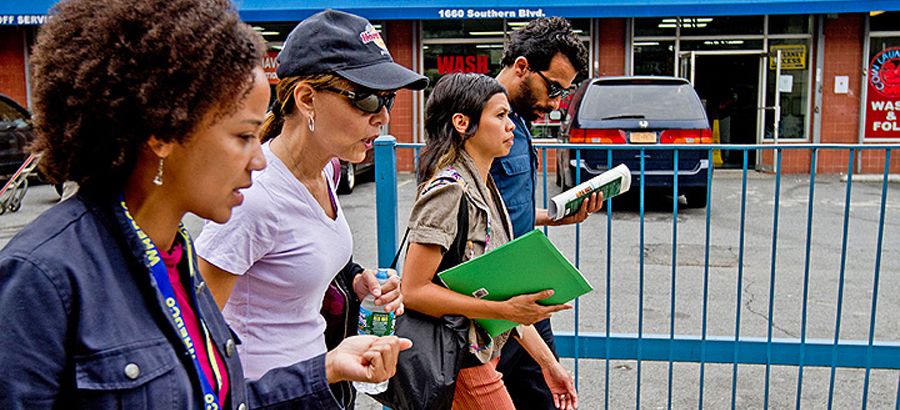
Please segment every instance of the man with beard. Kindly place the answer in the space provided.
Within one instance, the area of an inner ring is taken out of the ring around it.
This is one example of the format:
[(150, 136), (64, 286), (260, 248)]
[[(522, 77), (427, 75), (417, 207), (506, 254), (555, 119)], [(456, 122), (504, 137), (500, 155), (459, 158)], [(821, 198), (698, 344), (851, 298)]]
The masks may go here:
[[(491, 174), (502, 195), (512, 222), (515, 238), (534, 229), (535, 225), (560, 225), (583, 222), (590, 213), (598, 211), (602, 206), (602, 196), (595, 194), (585, 202), (578, 213), (554, 222), (548, 217), (547, 210), (536, 208), (535, 198), (538, 158), (533, 146), (529, 126), (533, 120), (559, 107), (560, 99), (566, 95), (576, 76), (587, 71), (588, 53), (582, 42), (573, 31), (569, 22), (561, 17), (535, 19), (512, 35), (506, 47), (501, 63), (503, 68), (496, 79), (507, 89), (512, 110), (510, 117), (516, 125), (513, 146), (507, 156), (495, 159), (492, 165)], [(510, 340), (503, 349), (498, 369), (503, 375), (504, 382), (517, 408), (555, 408), (551, 394), (539, 366), (516, 341)], [(551, 349), (556, 354), (550, 319), (534, 324)]]

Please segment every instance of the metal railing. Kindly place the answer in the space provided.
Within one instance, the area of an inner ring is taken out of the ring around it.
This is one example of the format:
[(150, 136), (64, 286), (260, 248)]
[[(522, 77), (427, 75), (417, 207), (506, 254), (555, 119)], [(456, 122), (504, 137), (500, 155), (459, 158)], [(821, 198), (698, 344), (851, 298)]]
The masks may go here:
[[(885, 248), (885, 229), (887, 212), (892, 145), (622, 145), (536, 144), (542, 164), (547, 164), (548, 150), (572, 150), (575, 164), (581, 164), (582, 151), (605, 149), (611, 168), (615, 150), (639, 151), (640, 167), (631, 173), (645, 175), (647, 152), (666, 150), (673, 154), (671, 209), (648, 209), (644, 176), (630, 190), (636, 191), (636, 210), (618, 211), (618, 201), (605, 201), (605, 218), (598, 214), (573, 228), (555, 228), (553, 239), (591, 281), (603, 281), (604, 287), (575, 301), (571, 329), (562, 330), (554, 317), (558, 355), (571, 359), (581, 397), (593, 397), (586, 408), (621, 408), (624, 393), (637, 409), (650, 406), (714, 408), (823, 407), (900, 408), (900, 296), (895, 288), (880, 296), (879, 285), (900, 284), (900, 258), (881, 258), (884, 253), (900, 257), (899, 240)], [(399, 240), (397, 149), (413, 150), (416, 163), (422, 144), (398, 144), (389, 135), (375, 140), (375, 167), (379, 266), (387, 266), (393, 257)], [(679, 152), (703, 150), (711, 160), (715, 149), (740, 155), (742, 168), (722, 173), (722, 182), (707, 172), (706, 209), (683, 210), (678, 197)], [(851, 203), (857, 159), (864, 153), (879, 153), (884, 165), (879, 180), (880, 195), (872, 184), (865, 185), (866, 209), (852, 213)], [(823, 153), (846, 160), (845, 179), (831, 174), (817, 178), (818, 159)], [(802, 154), (810, 166), (805, 174), (782, 174), (784, 153)], [(679, 258), (679, 250), (690, 249), (678, 240), (692, 234), (703, 253), (693, 252), (694, 264), (686, 267)], [(756, 173), (749, 164), (752, 153), (769, 153), (774, 173)], [(538, 176), (537, 203), (546, 207), (549, 196), (547, 166), (542, 166)], [(666, 240), (657, 228), (650, 232), (660, 246), (647, 244), (647, 218), (655, 228), (671, 222), (671, 235)], [(729, 249), (734, 263), (711, 263), (712, 253)], [(695, 310), (700, 301), (700, 321), (679, 319), (680, 310)], [(653, 251), (670, 247), (670, 258), (656, 258), (651, 270), (647, 259)], [(665, 362), (665, 372), (644, 374), (646, 362)], [(767, 277), (765, 311), (754, 290)], [(738, 224), (732, 233), (718, 226), (711, 233), (712, 219)], [(637, 267), (616, 259), (637, 248)], [(781, 196), (786, 175), (792, 182), (790, 203)], [(826, 198), (817, 202), (816, 186), (828, 188)], [(822, 225), (826, 231), (814, 238), (813, 227)], [(621, 375), (617, 370), (633, 368), (636, 374)], [(836, 232), (840, 232), (840, 255), (836, 254)], [(585, 256), (594, 260), (594, 266), (581, 265)], [(636, 299), (637, 304), (617, 302), (617, 298)], [(585, 298), (592, 298), (587, 311), (581, 307)], [(579, 377), (586, 363), (590, 378)], [(771, 217), (759, 205), (771, 204)], [(653, 285), (668, 280), (668, 290)], [(748, 245), (747, 230), (752, 232), (754, 244)], [(694, 294), (687, 302), (675, 295)], [(668, 300), (668, 316), (659, 314)], [(580, 322), (584, 314), (599, 319)], [(891, 261), (890, 268), (882, 271), (883, 261)], [(641, 386), (655, 394), (642, 396)], [(584, 390), (585, 382), (600, 391)], [(843, 202), (836, 188), (843, 184)], [(679, 224), (685, 225), (689, 233), (679, 232)], [(637, 229), (636, 244), (628, 240)], [(620, 382), (634, 376), (634, 384)], [(875, 395), (869, 395), (876, 377)], [(576, 185), (582, 172), (574, 172)], [(580, 225), (592, 223), (588, 232)], [(879, 309), (879, 295), (886, 305)], [(865, 310), (868, 326), (862, 326)], [(722, 185), (720, 196), (712, 194)], [(900, 208), (895, 199), (890, 208)], [(714, 324), (718, 334), (709, 331)]]

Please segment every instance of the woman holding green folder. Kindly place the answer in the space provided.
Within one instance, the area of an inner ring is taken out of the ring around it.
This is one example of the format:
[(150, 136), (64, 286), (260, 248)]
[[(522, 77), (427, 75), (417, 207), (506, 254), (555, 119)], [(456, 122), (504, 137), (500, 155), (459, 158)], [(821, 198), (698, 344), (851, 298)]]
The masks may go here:
[[(514, 125), (509, 116), (510, 109), (506, 91), (495, 79), (480, 74), (451, 74), (439, 80), (425, 106), (426, 143), (417, 173), (422, 181), (409, 223), (409, 245), (401, 287), (406, 307), (431, 316), (460, 315), (470, 318), (505, 319), (523, 325), (492, 338), (473, 321), (469, 331), (469, 356), (464, 362), (475, 364), (459, 370), (453, 404), (453, 409), (515, 409), (496, 366), (503, 345), (510, 336), (514, 336), (540, 365), (558, 408), (577, 408), (577, 396), (572, 378), (555, 357), (531, 324), (570, 307), (566, 305), (542, 306), (536, 302), (552, 295), (552, 290), (518, 296), (502, 302), (484, 300), (457, 293), (433, 283), (437, 269), (458, 233), (457, 221), (461, 208), (468, 211), (466, 239), (462, 260), (469, 260), (509, 241), (513, 233), (504, 203), (489, 173), (494, 158), (506, 155), (512, 146)], [(466, 208), (459, 207), (463, 200)]]

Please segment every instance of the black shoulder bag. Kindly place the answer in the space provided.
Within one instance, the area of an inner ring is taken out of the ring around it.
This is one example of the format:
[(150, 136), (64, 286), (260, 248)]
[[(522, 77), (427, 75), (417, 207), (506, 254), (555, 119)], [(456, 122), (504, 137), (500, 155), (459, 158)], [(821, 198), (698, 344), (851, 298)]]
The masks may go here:
[[(395, 410), (438, 410), (451, 408), (455, 389), (457, 375), (467, 354), (469, 319), (456, 315), (447, 315), (437, 318), (406, 308), (405, 314), (397, 318), (395, 335), (413, 340), (413, 347), (399, 353), (397, 367), (397, 373), (389, 380), (388, 389), (383, 393), (373, 396), (378, 402)], [(440, 263), (437, 272), (441, 272), (462, 262), (466, 247), (468, 230), (468, 210), (466, 198), (463, 194), (460, 204), (457, 223), (458, 229), (456, 237)], [(395, 268), (401, 251), (407, 239), (408, 228), (390, 268)], [(436, 274), (433, 282), (441, 284)]]

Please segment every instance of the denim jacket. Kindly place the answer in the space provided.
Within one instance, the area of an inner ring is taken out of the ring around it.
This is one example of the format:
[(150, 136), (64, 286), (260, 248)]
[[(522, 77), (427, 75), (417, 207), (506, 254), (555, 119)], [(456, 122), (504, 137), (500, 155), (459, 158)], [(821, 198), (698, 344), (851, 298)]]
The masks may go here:
[[(115, 200), (95, 201), (79, 195), (48, 210), (16, 235), (0, 253), (0, 357), (5, 376), (0, 379), (0, 406), (7, 409), (56, 408), (112, 409), (192, 409), (203, 408), (197, 372), (142, 258), (142, 244), (123, 216), (114, 211)], [(256, 381), (245, 381), (235, 346), (239, 341), (224, 321), (203, 279), (198, 276), (191, 280), (197, 295), (197, 309), (205, 320), (214, 345), (226, 363), (230, 382), (229, 397), (221, 407), (230, 409), (265, 408), (325, 409), (340, 408), (326, 381), (324, 355), (283, 368), (274, 369)]]
[(516, 114), (512, 112), (511, 117), (517, 127), (513, 130), (514, 138), (514, 143), (507, 155), (494, 160), (490, 172), (503, 198), (513, 226), (514, 238), (524, 235), (534, 229), (536, 213), (535, 204), (536, 171), (538, 163), (536, 150), (532, 145), (531, 136), (527, 122)]

